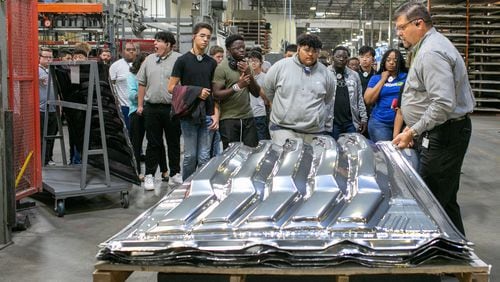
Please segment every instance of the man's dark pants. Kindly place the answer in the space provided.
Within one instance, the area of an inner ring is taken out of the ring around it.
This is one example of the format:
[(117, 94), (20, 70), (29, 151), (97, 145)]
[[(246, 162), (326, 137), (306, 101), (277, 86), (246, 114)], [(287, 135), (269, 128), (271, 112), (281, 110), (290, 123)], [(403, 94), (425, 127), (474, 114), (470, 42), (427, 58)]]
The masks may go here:
[(145, 164), (146, 168), (146, 175), (150, 174), (154, 175), (160, 162), (163, 148), (163, 133), (166, 137), (168, 154), (168, 164), (170, 172), (170, 177), (180, 172), (180, 138), (181, 132), (179, 120), (170, 118), (171, 104), (154, 104), (146, 103), (143, 113), (145, 120), (145, 125), (147, 141), (146, 158)]
[[(471, 135), (471, 121), (469, 116), (457, 121), (448, 121), (441, 125), (436, 127), (427, 133), (422, 134), (419, 140), (420, 165), (419, 174), (442, 206), (447, 214), (460, 232), (465, 235), (465, 233), (459, 206), (457, 202), (457, 195), (459, 187), (461, 168)], [(425, 136), (429, 139), (429, 145), (427, 149), (422, 146), (422, 140)]]
[(254, 118), (240, 119), (224, 119), (219, 122), (219, 130), (223, 144), (223, 148), (226, 149), (231, 142), (242, 142), (246, 145), (251, 147), (255, 147), (258, 145), (257, 130), (254, 122)]

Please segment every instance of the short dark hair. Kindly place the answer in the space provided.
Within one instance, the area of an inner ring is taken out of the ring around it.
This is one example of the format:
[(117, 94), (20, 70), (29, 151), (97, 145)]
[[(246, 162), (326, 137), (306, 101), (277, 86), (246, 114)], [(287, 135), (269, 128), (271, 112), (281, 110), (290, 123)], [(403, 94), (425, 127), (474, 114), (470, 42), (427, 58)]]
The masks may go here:
[(232, 34), (227, 37), (225, 41), (225, 45), (226, 49), (230, 49), (231, 46), (235, 41), (240, 40), (244, 41), (244, 37), (242, 35), (238, 34)]
[(346, 51), (349, 58), (350, 56), (350, 52), (348, 48), (344, 46), (340, 45), (336, 47), (335, 47), (332, 52), (332, 55), (335, 55), (336, 51), (343, 50), (341, 51)]
[(359, 49), (358, 54), (359, 55), (361, 56), (366, 54), (369, 53), (373, 56), (371, 57), (375, 57), (375, 52), (374, 48), (373, 48), (370, 46), (365, 45), (363, 46)]
[(429, 12), (426, 7), (422, 4), (417, 2), (414, 2), (410, 1), (399, 6), (395, 11), (393, 19), (396, 20), (401, 16), (405, 15), (410, 22), (412, 20), (421, 19), (428, 25), (432, 26), (432, 19)]
[(99, 54), (101, 54), (105, 52), (111, 53), (111, 50), (107, 48), (104, 48), (100, 50)]
[(386, 51), (382, 57), (379, 70), (376, 74), (382, 74), (382, 72), (386, 71), (385, 64), (389, 55), (393, 52), (395, 53), (396, 57), (396, 71), (398, 76), (401, 72), (408, 73), (408, 69), (407, 69), (405, 60), (401, 52), (397, 49), (390, 49)]
[(67, 49), (63, 48), (64, 49), (60, 49), (58, 52), (58, 57), (61, 58), (66, 56), (67, 55), (71, 55), (72, 57), (72, 52)]
[(212, 34), (213, 32), (213, 28), (210, 24), (203, 22), (201, 22), (194, 25), (192, 32), (193, 35), (197, 34), (200, 30), (204, 28), (209, 30)]
[(251, 51), (255, 51), (260, 53), (261, 55), (263, 52), (263, 51), (261, 47), (255, 47), (251, 49)]
[(262, 63), (263, 62), (263, 58), (261, 53), (257, 51), (253, 50), (248, 53), (248, 58), (253, 58), (260, 59), (258, 60)]
[(46, 47), (42, 47), (40, 48), (39, 49), (39, 56), (42, 56), (42, 52), (45, 52), (43, 51), (53, 53), (52, 49)]
[(74, 49), (73, 52), (73, 56), (76, 55), (80, 54), (86, 56), (84, 57), (88, 57), (88, 54), (86, 50), (80, 47), (78, 47)]
[(132, 64), (129, 70), (133, 74), (137, 74), (141, 66), (141, 65), (147, 56), (149, 54), (142, 52), (138, 54), (132, 63)]
[(165, 42), (166, 43), (170, 43), (172, 46), (176, 44), (176, 41), (174, 36), (173, 33), (172, 33), (168, 31), (159, 31), (161, 32), (157, 32), (154, 37), (155, 40), (161, 40)]
[(209, 50), (209, 55), (212, 56), (218, 53), (224, 53), (224, 49), (221, 47), (217, 45), (213, 45), (215, 46), (211, 46)]
[(308, 34), (302, 33), (297, 39), (297, 45), (300, 46), (307, 46), (311, 48), (317, 49), (321, 49), (322, 47), (322, 43), (320, 38), (319, 37), (319, 36), (312, 34)]
[(297, 52), (297, 45), (295, 44), (290, 44), (286, 46), (285, 51), (286, 52)]
[(351, 57), (347, 60), (347, 64), (348, 63), (354, 60), (355, 60), (359, 62), (360, 62), (359, 58), (355, 57)]

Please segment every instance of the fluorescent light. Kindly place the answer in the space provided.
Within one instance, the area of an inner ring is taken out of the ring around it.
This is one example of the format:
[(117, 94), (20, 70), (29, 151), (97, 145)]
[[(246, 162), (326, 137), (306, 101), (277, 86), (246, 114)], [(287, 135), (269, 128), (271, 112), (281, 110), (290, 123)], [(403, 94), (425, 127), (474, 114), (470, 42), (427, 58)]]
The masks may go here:
[(320, 33), (321, 31), (321, 29), (317, 27), (308, 27), (307, 30), (307, 32), (314, 33)]
[(310, 9), (312, 11), (316, 11), (316, 7), (315, 6), (311, 6)]

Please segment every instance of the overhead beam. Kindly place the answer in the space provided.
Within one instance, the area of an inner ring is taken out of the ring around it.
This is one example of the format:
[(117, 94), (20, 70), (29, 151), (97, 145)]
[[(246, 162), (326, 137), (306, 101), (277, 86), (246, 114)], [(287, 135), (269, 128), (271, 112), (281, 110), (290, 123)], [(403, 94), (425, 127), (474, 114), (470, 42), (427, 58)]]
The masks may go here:
[[(324, 28), (339, 29), (350, 28), (354, 26), (357, 27), (359, 24), (359, 20), (347, 20), (325, 19), (295, 19), (297, 29), (298, 28), (305, 28), (308, 24), (310, 28), (311, 27)], [(385, 25), (389, 25), (388, 21), (373, 20), (375, 21), (365, 21), (376, 25), (374, 26)]]

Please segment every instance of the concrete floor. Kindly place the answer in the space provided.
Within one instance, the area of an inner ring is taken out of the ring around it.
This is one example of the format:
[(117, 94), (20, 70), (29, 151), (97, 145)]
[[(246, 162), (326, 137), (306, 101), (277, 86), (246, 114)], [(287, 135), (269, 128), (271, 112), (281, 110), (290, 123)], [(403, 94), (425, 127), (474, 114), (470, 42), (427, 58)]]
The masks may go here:
[[(66, 214), (64, 218), (55, 217), (53, 210), (53, 201), (50, 194), (42, 193), (30, 199), (36, 201), (36, 207), (28, 211), (32, 225), (27, 231), (13, 233), (13, 243), (0, 251), (0, 281), (80, 281), (91, 281), (93, 265), (96, 261), (97, 245), (116, 233), (140, 214), (159, 200), (170, 188), (158, 178), (156, 191), (145, 192), (141, 187), (134, 186), (131, 191), (131, 203), (128, 209), (121, 208), (119, 193), (107, 194), (91, 197), (79, 197), (66, 199)], [(492, 266), (491, 282), (500, 279), (500, 240), (495, 239), (500, 232), (500, 184), (500, 116), (473, 116), (473, 134), (463, 168), (459, 197), (468, 238), (475, 243), (475, 252), (483, 260)], [(133, 273), (127, 281), (157, 281), (157, 275), (153, 273)], [(457, 281), (453, 278), (443, 278), (443, 281)]]

